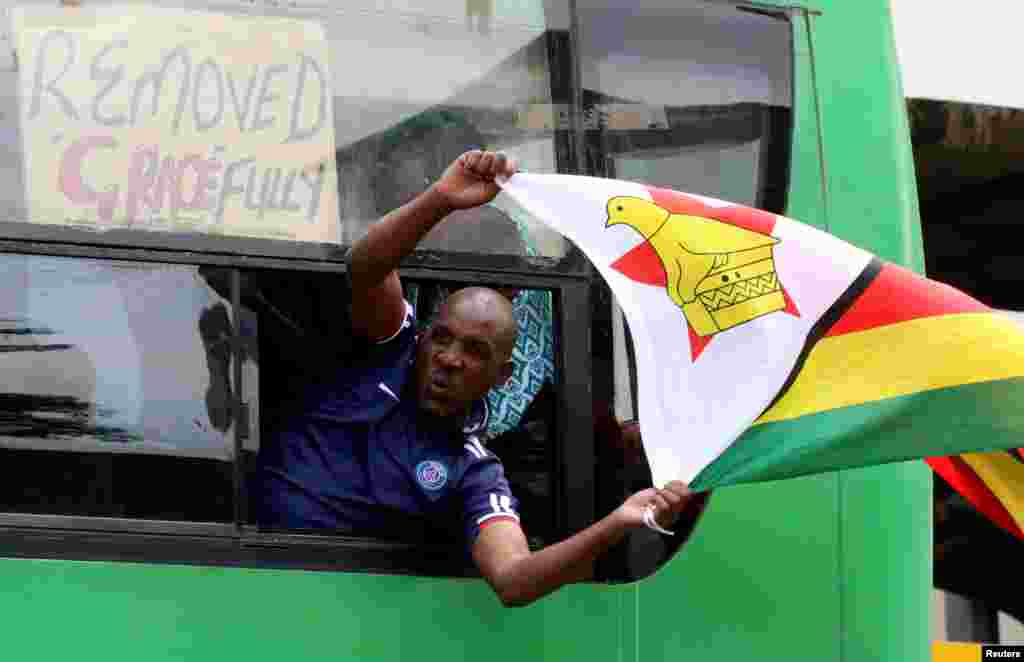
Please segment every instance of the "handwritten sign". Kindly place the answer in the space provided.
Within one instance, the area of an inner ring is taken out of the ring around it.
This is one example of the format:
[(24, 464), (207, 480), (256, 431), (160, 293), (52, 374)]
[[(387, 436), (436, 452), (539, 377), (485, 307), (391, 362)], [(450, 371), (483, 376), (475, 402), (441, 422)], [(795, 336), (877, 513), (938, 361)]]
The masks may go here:
[(91, 8), (14, 7), (11, 21), (20, 71), (20, 103), (26, 174), (26, 197), (33, 221), (99, 228), (125, 228), (254, 236), (310, 241), (339, 241), (337, 184), (327, 42), (319, 23), (288, 18), (233, 16), (130, 4)]

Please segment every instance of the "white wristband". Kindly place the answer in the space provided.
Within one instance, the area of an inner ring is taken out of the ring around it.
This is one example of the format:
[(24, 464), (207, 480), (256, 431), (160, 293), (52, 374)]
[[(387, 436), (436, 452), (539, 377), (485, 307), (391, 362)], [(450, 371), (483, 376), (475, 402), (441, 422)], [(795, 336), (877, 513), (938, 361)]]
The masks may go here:
[(675, 535), (675, 533), (665, 529), (660, 526), (655, 519), (653, 506), (649, 506), (644, 510), (643, 521), (646, 527), (665, 535)]

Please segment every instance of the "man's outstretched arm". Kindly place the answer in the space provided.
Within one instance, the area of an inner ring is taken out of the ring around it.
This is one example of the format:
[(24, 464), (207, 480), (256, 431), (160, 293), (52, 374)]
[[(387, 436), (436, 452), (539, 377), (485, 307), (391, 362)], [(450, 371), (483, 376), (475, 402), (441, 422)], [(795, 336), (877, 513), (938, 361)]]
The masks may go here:
[(500, 190), (494, 178), (511, 176), (515, 171), (515, 165), (504, 154), (474, 150), (465, 153), (453, 162), (438, 181), (410, 202), (391, 212), (371, 227), (365, 236), (355, 243), (349, 255), (348, 263), (352, 294), (352, 321), (353, 331), (371, 340), (381, 340), (391, 336), (398, 331), (405, 315), (401, 286), (397, 271), (400, 262), (412, 253), (426, 234), (454, 210), (475, 207), (491, 201)]
[(482, 530), (472, 550), (474, 560), (482, 574), (506, 606), (525, 606), (567, 584), (592, 578), (594, 564), (598, 557), (618, 542), (632, 529), (643, 526), (643, 512), (650, 505), (656, 506), (657, 520), (661, 526), (670, 526), (690, 501), (696, 498), (682, 482), (672, 482), (663, 489), (650, 488), (634, 494), (615, 511), (593, 525), (563, 541), (535, 552), (530, 552), (526, 539), (518, 523), (508, 520), (496, 521)]

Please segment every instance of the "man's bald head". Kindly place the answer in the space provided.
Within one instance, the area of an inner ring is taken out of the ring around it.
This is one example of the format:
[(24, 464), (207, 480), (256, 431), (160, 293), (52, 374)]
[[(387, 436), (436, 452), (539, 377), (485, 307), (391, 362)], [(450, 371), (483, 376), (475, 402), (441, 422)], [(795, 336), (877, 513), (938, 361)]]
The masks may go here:
[(518, 333), (518, 325), (515, 319), (511, 301), (499, 292), (491, 288), (474, 286), (458, 290), (450, 295), (441, 314), (453, 314), (476, 320), (493, 320), (496, 346), (501, 351), (504, 361), (511, 357)]

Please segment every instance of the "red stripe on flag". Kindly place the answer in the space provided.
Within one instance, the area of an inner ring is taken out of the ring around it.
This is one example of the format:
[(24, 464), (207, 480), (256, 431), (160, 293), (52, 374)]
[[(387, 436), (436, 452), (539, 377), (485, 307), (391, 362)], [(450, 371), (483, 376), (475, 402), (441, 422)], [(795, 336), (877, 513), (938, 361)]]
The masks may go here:
[(838, 321), (826, 332), (826, 337), (844, 334), (921, 318), (952, 314), (990, 311), (988, 307), (953, 287), (927, 279), (905, 268), (889, 263), (884, 263), (881, 270), (865, 291), (860, 295)]
[(934, 457), (926, 458), (926, 462), (948, 483), (980, 512), (995, 523), (1020, 539), (1024, 540), (1024, 534), (1001, 502), (966, 462), (957, 457)]

